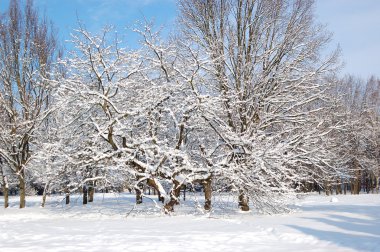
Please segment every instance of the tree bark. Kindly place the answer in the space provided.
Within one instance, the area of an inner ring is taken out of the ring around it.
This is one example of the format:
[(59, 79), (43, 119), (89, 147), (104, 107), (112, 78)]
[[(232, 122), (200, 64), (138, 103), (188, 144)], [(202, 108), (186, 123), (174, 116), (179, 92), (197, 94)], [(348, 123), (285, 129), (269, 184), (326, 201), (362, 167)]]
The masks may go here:
[(175, 196), (173, 192), (171, 192), (170, 195), (170, 199), (164, 206), (164, 208), (166, 213), (173, 212), (174, 210), (174, 205), (176, 205), (178, 201)]
[(26, 186), (25, 182), (24, 173), (22, 172), (21, 171), (19, 176), (18, 174), (19, 183), (19, 187), (20, 201), (20, 208), (25, 208), (26, 204)]
[(360, 170), (357, 170), (355, 173), (355, 177), (353, 183), (353, 194), (359, 194), (361, 189), (361, 175)]
[(158, 195), (157, 193), (158, 197), (158, 201), (160, 201), (160, 202), (164, 203), (164, 197), (162, 197), (160, 192), (158, 190)]
[(353, 164), (355, 172), (355, 175), (353, 181), (353, 194), (359, 194), (361, 189), (361, 173), (359, 165), (357, 160), (354, 160), (354, 164)]
[(143, 201), (142, 197), (142, 193), (141, 189), (135, 189), (136, 193), (136, 204), (141, 204)]
[[(9, 206), (9, 186), (8, 182), (7, 177), (8, 176), (4, 175), (3, 167), (0, 167), (0, 175), (2, 179), (3, 183), (2, 184), (2, 188), (4, 199), (4, 208), (8, 208)], [(3, 163), (3, 162), (0, 156), (0, 165), (4, 164)]]
[(88, 200), (88, 190), (86, 185), (84, 185), (83, 188), (83, 205), (87, 204)]
[(240, 191), (239, 194), (239, 206), (242, 211), (249, 211), (249, 199), (247, 195), (242, 191)]
[(211, 178), (207, 179), (203, 182), (205, 196), (205, 200), (204, 209), (207, 211), (211, 210), (212, 206), (212, 202), (211, 199), (212, 195)]
[(8, 208), (9, 206), (9, 188), (5, 186), (3, 187), (4, 201), (4, 208)]
[(159, 189), (159, 188), (154, 179), (148, 179), (147, 182), (148, 186), (152, 187), (155, 193), (157, 190), (158, 200), (159, 201), (163, 203), (165, 202), (165, 199), (162, 195), (161, 197), (161, 193)]
[(174, 193), (176, 201), (175, 204), (178, 205), (179, 205), (180, 192), (181, 192), (182, 185), (180, 185), (180, 183), (176, 181), (173, 183), (175, 184)]
[(66, 205), (70, 204), (70, 194), (68, 193), (66, 193), (65, 196), (66, 201)]
[(50, 180), (48, 183), (47, 182), (44, 188), (42, 201), (41, 206), (42, 207), (44, 207), (46, 202), (47, 193), (49, 189), (50, 184)]
[(2, 188), (3, 187), (4, 203), (4, 208), (8, 208), (9, 206), (9, 187), (7, 179), (7, 177), (3, 175), (3, 184)]
[(184, 202), (186, 199), (186, 186), (184, 186), (183, 197)]
[(347, 187), (348, 185), (346, 181), (344, 183), (344, 195), (346, 195), (347, 191)]
[(96, 181), (94, 181), (94, 183), (93, 181), (89, 187), (88, 193), (89, 197), (89, 200), (87, 201), (92, 202), (94, 201), (94, 195), (95, 191)]
[(65, 188), (64, 193), (65, 191), (65, 195), (66, 205), (70, 204), (70, 193), (69, 188)]
[(370, 187), (371, 193), (374, 194), (376, 185), (376, 178), (373, 173), (371, 173), (370, 182), (371, 180)]
[(332, 195), (332, 191), (331, 184), (329, 182), (325, 181), (324, 184), (325, 192), (326, 196)]
[(173, 183), (173, 187), (170, 193), (170, 198), (169, 202), (166, 203), (164, 207), (166, 212), (170, 212), (174, 211), (174, 205), (178, 205), (179, 204), (179, 200), (181, 187), (180, 183), (178, 181), (174, 180)]
[(340, 179), (338, 179), (336, 185), (336, 194), (339, 195), (337, 194), (342, 194), (342, 187), (341, 189), (342, 184)]
[(360, 183), (358, 179), (356, 177), (353, 182), (353, 191), (352, 189), (353, 194), (359, 194), (360, 192)]
[(94, 201), (94, 187), (89, 187), (89, 193), (88, 191), (89, 199), (89, 200), (87, 201), (92, 202)]

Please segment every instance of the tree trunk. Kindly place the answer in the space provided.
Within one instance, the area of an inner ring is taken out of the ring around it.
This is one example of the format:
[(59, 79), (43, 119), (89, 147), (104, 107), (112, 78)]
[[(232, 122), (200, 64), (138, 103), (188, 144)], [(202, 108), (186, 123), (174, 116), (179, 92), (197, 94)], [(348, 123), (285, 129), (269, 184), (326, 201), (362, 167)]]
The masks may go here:
[(332, 187), (330, 183), (326, 181), (325, 180), (324, 185), (326, 196), (332, 195)]
[(174, 205), (176, 205), (178, 201), (175, 196), (173, 191), (172, 193), (171, 191), (170, 196), (170, 198), (169, 202), (167, 202), (164, 206), (165, 211), (166, 213), (173, 212), (174, 210)]
[(141, 189), (135, 189), (136, 193), (136, 204), (141, 204), (143, 201), (142, 197), (142, 193)]
[(359, 194), (361, 189), (361, 173), (359, 165), (357, 160), (354, 160), (354, 164), (355, 176), (353, 180), (353, 194)]
[(353, 184), (353, 194), (359, 194), (360, 192), (360, 181), (356, 178), (355, 177)]
[(158, 197), (158, 201), (160, 201), (160, 202), (164, 203), (164, 197), (162, 197), (160, 192), (158, 190), (158, 195), (157, 193)]
[(179, 205), (180, 191), (181, 193), (182, 184), (181, 186), (179, 182), (176, 181), (174, 182), (175, 186), (174, 191), (175, 199), (176, 203), (174, 204)]
[(42, 201), (41, 206), (42, 207), (44, 207), (46, 202), (47, 193), (49, 189), (50, 184), (50, 180), (48, 183), (47, 182), (44, 188)]
[(183, 197), (184, 202), (186, 199), (186, 186), (184, 186)]
[(94, 200), (94, 195), (95, 191), (96, 181), (92, 182), (92, 186), (91, 184), (88, 191), (89, 198), (89, 202), (93, 202)]
[(336, 188), (336, 192), (337, 196), (338, 194), (342, 194), (342, 187), (341, 189), (342, 184), (340, 179), (337, 180)]
[(70, 194), (68, 193), (66, 193), (65, 196), (66, 201), (66, 205), (70, 204)]
[(344, 195), (346, 195), (347, 191), (347, 187), (348, 185), (346, 181), (344, 183)]
[(178, 181), (174, 180), (172, 189), (170, 193), (170, 198), (169, 202), (166, 203), (164, 207), (166, 212), (173, 212), (174, 210), (174, 205), (178, 205), (179, 204), (179, 200), (181, 187), (180, 183)]
[(3, 186), (4, 202), (4, 208), (8, 208), (9, 206), (9, 188), (5, 186)]
[(160, 193), (159, 186), (155, 183), (157, 182), (153, 179), (148, 179), (147, 182), (148, 186), (152, 187), (155, 193), (157, 190), (158, 200), (158, 201), (164, 203), (165, 199), (162, 195), (161, 197), (161, 191)]
[(6, 176), (3, 176), (3, 184), (2, 188), (3, 187), (4, 203), (4, 208), (8, 208), (9, 206), (9, 187), (8, 183), (7, 178)]
[(371, 180), (370, 189), (372, 194), (374, 194), (375, 189), (376, 185), (376, 178), (373, 173), (371, 173), (370, 182)]
[(69, 188), (65, 188), (64, 193), (65, 191), (65, 195), (66, 205), (70, 204), (70, 193)]
[(24, 172), (20, 172), (20, 175), (18, 175), (19, 181), (19, 186), (20, 202), (20, 208), (25, 208), (26, 204), (26, 187), (24, 175)]
[(360, 170), (357, 170), (355, 176), (353, 183), (353, 194), (359, 194), (361, 190), (361, 177)]
[(369, 194), (371, 185), (371, 181), (368, 175), (366, 175), (364, 179), (364, 185), (365, 191), (368, 195)]
[(84, 185), (83, 188), (83, 205), (87, 204), (88, 200), (88, 190), (86, 185)]
[(247, 195), (241, 190), (239, 193), (239, 206), (242, 211), (249, 211), (249, 199)]
[(90, 186), (88, 190), (88, 202), (93, 202), (94, 198), (94, 187), (92, 186)]
[[(9, 206), (9, 186), (8, 181), (6, 175), (4, 175), (3, 169), (4, 168), (0, 167), (0, 175), (2, 179), (2, 189), (4, 197), (4, 208), (8, 208)], [(1, 158), (0, 159), (0, 165), (2, 165), (3, 164)]]
[(203, 182), (205, 196), (205, 200), (204, 209), (207, 211), (211, 210), (212, 206), (211, 201), (212, 203), (211, 199), (212, 195), (211, 178), (207, 179)]
[(351, 194), (354, 194), (354, 184), (353, 179), (350, 179), (350, 190)]

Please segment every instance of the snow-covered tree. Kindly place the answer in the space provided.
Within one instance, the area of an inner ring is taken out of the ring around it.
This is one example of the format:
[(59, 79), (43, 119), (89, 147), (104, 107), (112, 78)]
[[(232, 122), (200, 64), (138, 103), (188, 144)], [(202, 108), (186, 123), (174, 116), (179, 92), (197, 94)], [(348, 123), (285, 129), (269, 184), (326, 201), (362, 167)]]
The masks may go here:
[(380, 89), (379, 80), (372, 76), (367, 82), (352, 76), (347, 76), (337, 82), (337, 87), (335, 91), (335, 95), (340, 97), (340, 102), (335, 109), (335, 114), (342, 126), (340, 131), (336, 134), (335, 139), (339, 147), (338, 152), (341, 158), (342, 165), (345, 169), (345, 173), (351, 181), (351, 192), (358, 195), (361, 189), (365, 184), (367, 191), (378, 186), (379, 168), (379, 131), (380, 127), (379, 122), (379, 110), (380, 106), (379, 99), (379, 95)]
[[(179, 57), (178, 48), (160, 41), (157, 34), (151, 31), (150, 26), (146, 26), (139, 32), (142, 37), (144, 48), (138, 51), (126, 51), (116, 36), (111, 36), (109, 27), (100, 35), (92, 35), (82, 27), (73, 34), (73, 41), (75, 48), (62, 63), (67, 72), (57, 83), (57, 88), (53, 94), (56, 125), (52, 124), (54, 134), (57, 138), (42, 146), (40, 156), (44, 163), (53, 162), (52, 174), (61, 174), (53, 169), (63, 170), (68, 177), (73, 190), (89, 182), (93, 183), (96, 181), (111, 185), (127, 183), (136, 190), (136, 200), (139, 204), (142, 199), (141, 184), (147, 184), (158, 191), (167, 211), (172, 211), (174, 205), (178, 203), (179, 191), (185, 182), (193, 179), (185, 178), (191, 175), (194, 165), (184, 147), (189, 129), (188, 124), (197, 109), (197, 100), (190, 82), (195, 82), (194, 73), (198, 69), (197, 64), (182, 61), (186, 57)], [(170, 185), (169, 192), (165, 191), (162, 182)]]
[[(328, 43), (330, 36), (323, 28), (314, 22), (313, 1), (260, 1), (239, 0), (235, 1), (204, 1), (180, 1), (181, 20), (184, 39), (192, 41), (193, 45), (210, 58), (211, 66), (202, 70), (208, 73), (209, 79), (203, 88), (203, 93), (209, 96), (203, 107), (203, 118), (218, 136), (219, 148), (209, 158), (219, 179), (227, 181), (239, 194), (239, 204), (242, 210), (248, 210), (248, 198), (252, 199), (255, 207), (263, 211), (275, 212), (280, 209), (282, 200), (280, 196), (292, 191), (296, 184), (317, 174), (322, 175), (336, 170), (329, 163), (331, 156), (327, 149), (323, 147), (330, 129), (323, 127), (320, 115), (324, 112), (328, 99), (325, 90), (331, 85), (324, 77), (334, 70), (337, 56), (336, 51), (324, 59), (321, 55), (321, 49)], [(206, 146), (212, 150), (214, 146)]]
[(25, 196), (26, 178), (28, 174), (27, 166), (33, 155), (34, 145), (37, 141), (35, 133), (48, 114), (49, 96), (49, 83), (51, 67), (57, 56), (57, 44), (54, 30), (46, 18), (42, 18), (33, 5), (33, 0), (26, 0), (24, 7), (19, 0), (12, 0), (7, 11), (1, 15), (0, 22), (0, 109), (3, 122), (0, 126), (0, 156), (19, 180), (20, 202), (20, 208), (25, 207)]

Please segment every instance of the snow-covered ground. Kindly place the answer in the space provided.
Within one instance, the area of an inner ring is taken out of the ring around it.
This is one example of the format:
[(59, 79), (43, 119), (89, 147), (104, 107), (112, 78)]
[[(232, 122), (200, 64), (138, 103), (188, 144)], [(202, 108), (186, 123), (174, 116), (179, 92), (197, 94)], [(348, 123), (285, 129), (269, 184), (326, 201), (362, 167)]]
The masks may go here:
[(380, 251), (380, 194), (367, 195), (327, 196), (312, 195), (296, 201), (297, 210), (289, 214), (266, 216), (235, 211), (228, 205), (224, 205), (226, 210), (204, 215), (190, 204), (197, 204), (193, 199), (187, 200), (185, 204), (177, 208), (177, 212), (171, 216), (164, 216), (152, 201), (146, 199), (143, 206), (133, 207), (133, 195), (97, 194), (95, 202), (81, 207), (79, 196), (72, 197), (72, 206), (66, 207), (62, 201), (62, 196), (52, 197), (45, 208), (39, 208), (40, 197), (28, 197), (28, 208), (21, 210), (17, 208), (17, 197), (11, 197), (11, 208), (0, 210), (0, 251), (197, 251), (335, 251)]

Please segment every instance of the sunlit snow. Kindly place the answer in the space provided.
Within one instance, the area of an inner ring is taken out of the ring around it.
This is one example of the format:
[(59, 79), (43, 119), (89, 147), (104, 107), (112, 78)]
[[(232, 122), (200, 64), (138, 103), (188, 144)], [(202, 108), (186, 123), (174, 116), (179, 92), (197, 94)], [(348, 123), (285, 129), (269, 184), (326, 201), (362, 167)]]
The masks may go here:
[(350, 195), (342, 195), (331, 197), (315, 195), (308, 196), (295, 202), (294, 213), (269, 216), (233, 211), (233, 205), (226, 205), (225, 211), (217, 211), (206, 214), (194, 209), (196, 202), (196, 195), (189, 195), (188, 199), (176, 208), (176, 212), (170, 216), (161, 213), (161, 209), (157, 209), (152, 200), (145, 199), (142, 205), (134, 207), (134, 195), (126, 194), (97, 194), (94, 202), (82, 207), (80, 195), (71, 197), (73, 204), (69, 206), (64, 205), (63, 196), (50, 197), (46, 208), (39, 208), (40, 197), (29, 197), (27, 209), (17, 209), (17, 197), (11, 197), (11, 208), (0, 210), (0, 237), (1, 251), (199, 251), (349, 251), (380, 251), (380, 195), (376, 194), (354, 196)]

